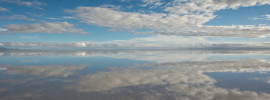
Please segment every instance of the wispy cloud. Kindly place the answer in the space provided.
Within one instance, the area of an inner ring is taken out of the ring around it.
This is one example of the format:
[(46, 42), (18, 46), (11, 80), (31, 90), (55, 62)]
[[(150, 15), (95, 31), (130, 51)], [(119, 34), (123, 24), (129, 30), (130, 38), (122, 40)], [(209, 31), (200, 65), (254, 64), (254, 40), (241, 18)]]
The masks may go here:
[(266, 14), (268, 15), (263, 15), (259, 17), (255, 17), (251, 19), (253, 20), (270, 20), (270, 14)]
[(144, 4), (141, 6), (150, 6), (148, 5), (152, 6), (149, 8), (154, 8), (162, 4), (161, 1), (162, 0), (141, 0)]
[(23, 15), (13, 15), (11, 16), (0, 16), (0, 19), (9, 20), (24, 20), (31, 21), (35, 21), (35, 19), (29, 18), (27, 16)]
[(0, 32), (3, 33), (11, 33), (15, 32), (24, 33), (75, 33), (84, 34), (88, 33), (86, 32), (82, 29), (78, 29), (74, 27), (76, 26), (72, 24), (67, 22), (42, 22), (44, 23), (27, 24), (12, 24), (3, 26), (4, 29), (8, 29), (5, 31)]
[(40, 37), (36, 35), (37, 36), (21, 36), (22, 39), (38, 39)]
[(0, 11), (8, 11), (8, 9), (1, 6), (0, 7)]
[(1, 0), (2, 2), (13, 3), (19, 5), (25, 6), (39, 8), (37, 9), (42, 9), (40, 6), (48, 5), (46, 3), (40, 2), (37, 0), (33, 0), (29, 1), (29, 0), (28, 1), (22, 0)]
[(268, 15), (263, 15), (268, 19), (266, 20), (270, 20), (270, 14)]
[(61, 20), (72, 19), (76, 19), (74, 17), (66, 16), (58, 18), (54, 17), (48, 18), (46, 19), (55, 20)]

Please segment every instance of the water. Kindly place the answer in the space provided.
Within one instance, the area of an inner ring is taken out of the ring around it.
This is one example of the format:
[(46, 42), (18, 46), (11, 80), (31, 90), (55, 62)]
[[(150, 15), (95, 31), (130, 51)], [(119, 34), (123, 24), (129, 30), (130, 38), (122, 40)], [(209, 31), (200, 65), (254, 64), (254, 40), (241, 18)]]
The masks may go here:
[(201, 51), (197, 50), (188, 51), (182, 50), (94, 50), (90, 51), (0, 51), (0, 100), (268, 100), (270, 97), (270, 51), (213, 51), (205, 50)]

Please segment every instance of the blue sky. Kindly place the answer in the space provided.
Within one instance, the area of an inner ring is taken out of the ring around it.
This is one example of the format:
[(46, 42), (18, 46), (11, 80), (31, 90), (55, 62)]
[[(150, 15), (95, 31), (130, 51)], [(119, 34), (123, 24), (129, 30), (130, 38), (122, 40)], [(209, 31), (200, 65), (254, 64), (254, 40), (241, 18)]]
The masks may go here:
[(216, 43), (248, 43), (252, 44), (259, 43), (268, 43), (270, 40), (269, 31), (270, 33), (270, 0), (211, 0), (56, 0), (0, 0), (0, 41), (2, 44), (7, 42), (22, 43), (36, 42), (63, 43), (102, 43), (100, 44), (109, 43), (127, 43), (134, 44), (143, 43), (142, 40), (150, 45), (163, 44), (187, 44)]

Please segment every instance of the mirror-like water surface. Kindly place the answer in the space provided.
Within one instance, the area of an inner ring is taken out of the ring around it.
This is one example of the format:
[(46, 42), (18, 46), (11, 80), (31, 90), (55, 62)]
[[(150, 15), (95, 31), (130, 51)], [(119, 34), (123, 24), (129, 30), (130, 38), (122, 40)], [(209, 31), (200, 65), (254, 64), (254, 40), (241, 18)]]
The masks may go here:
[(1, 100), (269, 100), (270, 96), (270, 51), (200, 51), (196, 50), (192, 51), (176, 50), (96, 50), (94, 51), (0, 51), (0, 96)]

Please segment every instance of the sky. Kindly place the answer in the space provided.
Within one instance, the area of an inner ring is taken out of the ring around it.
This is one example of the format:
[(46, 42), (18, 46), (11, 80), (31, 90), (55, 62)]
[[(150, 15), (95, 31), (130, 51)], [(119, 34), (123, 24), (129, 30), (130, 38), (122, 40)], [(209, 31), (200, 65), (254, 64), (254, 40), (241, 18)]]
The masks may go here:
[(104, 47), (108, 48), (115, 47), (124, 47), (143, 48), (147, 47), (151, 48), (160, 47), (185, 47), (183, 46), (201, 47), (206, 45), (217, 46), (215, 44), (226, 44), (230, 47), (237, 45), (252, 47), (269, 47), (270, 39), (270, 0), (0, 0), (0, 47), (4, 47), (19, 46), (23, 47), (36, 46), (57, 46), (96, 47), (94, 48)]

